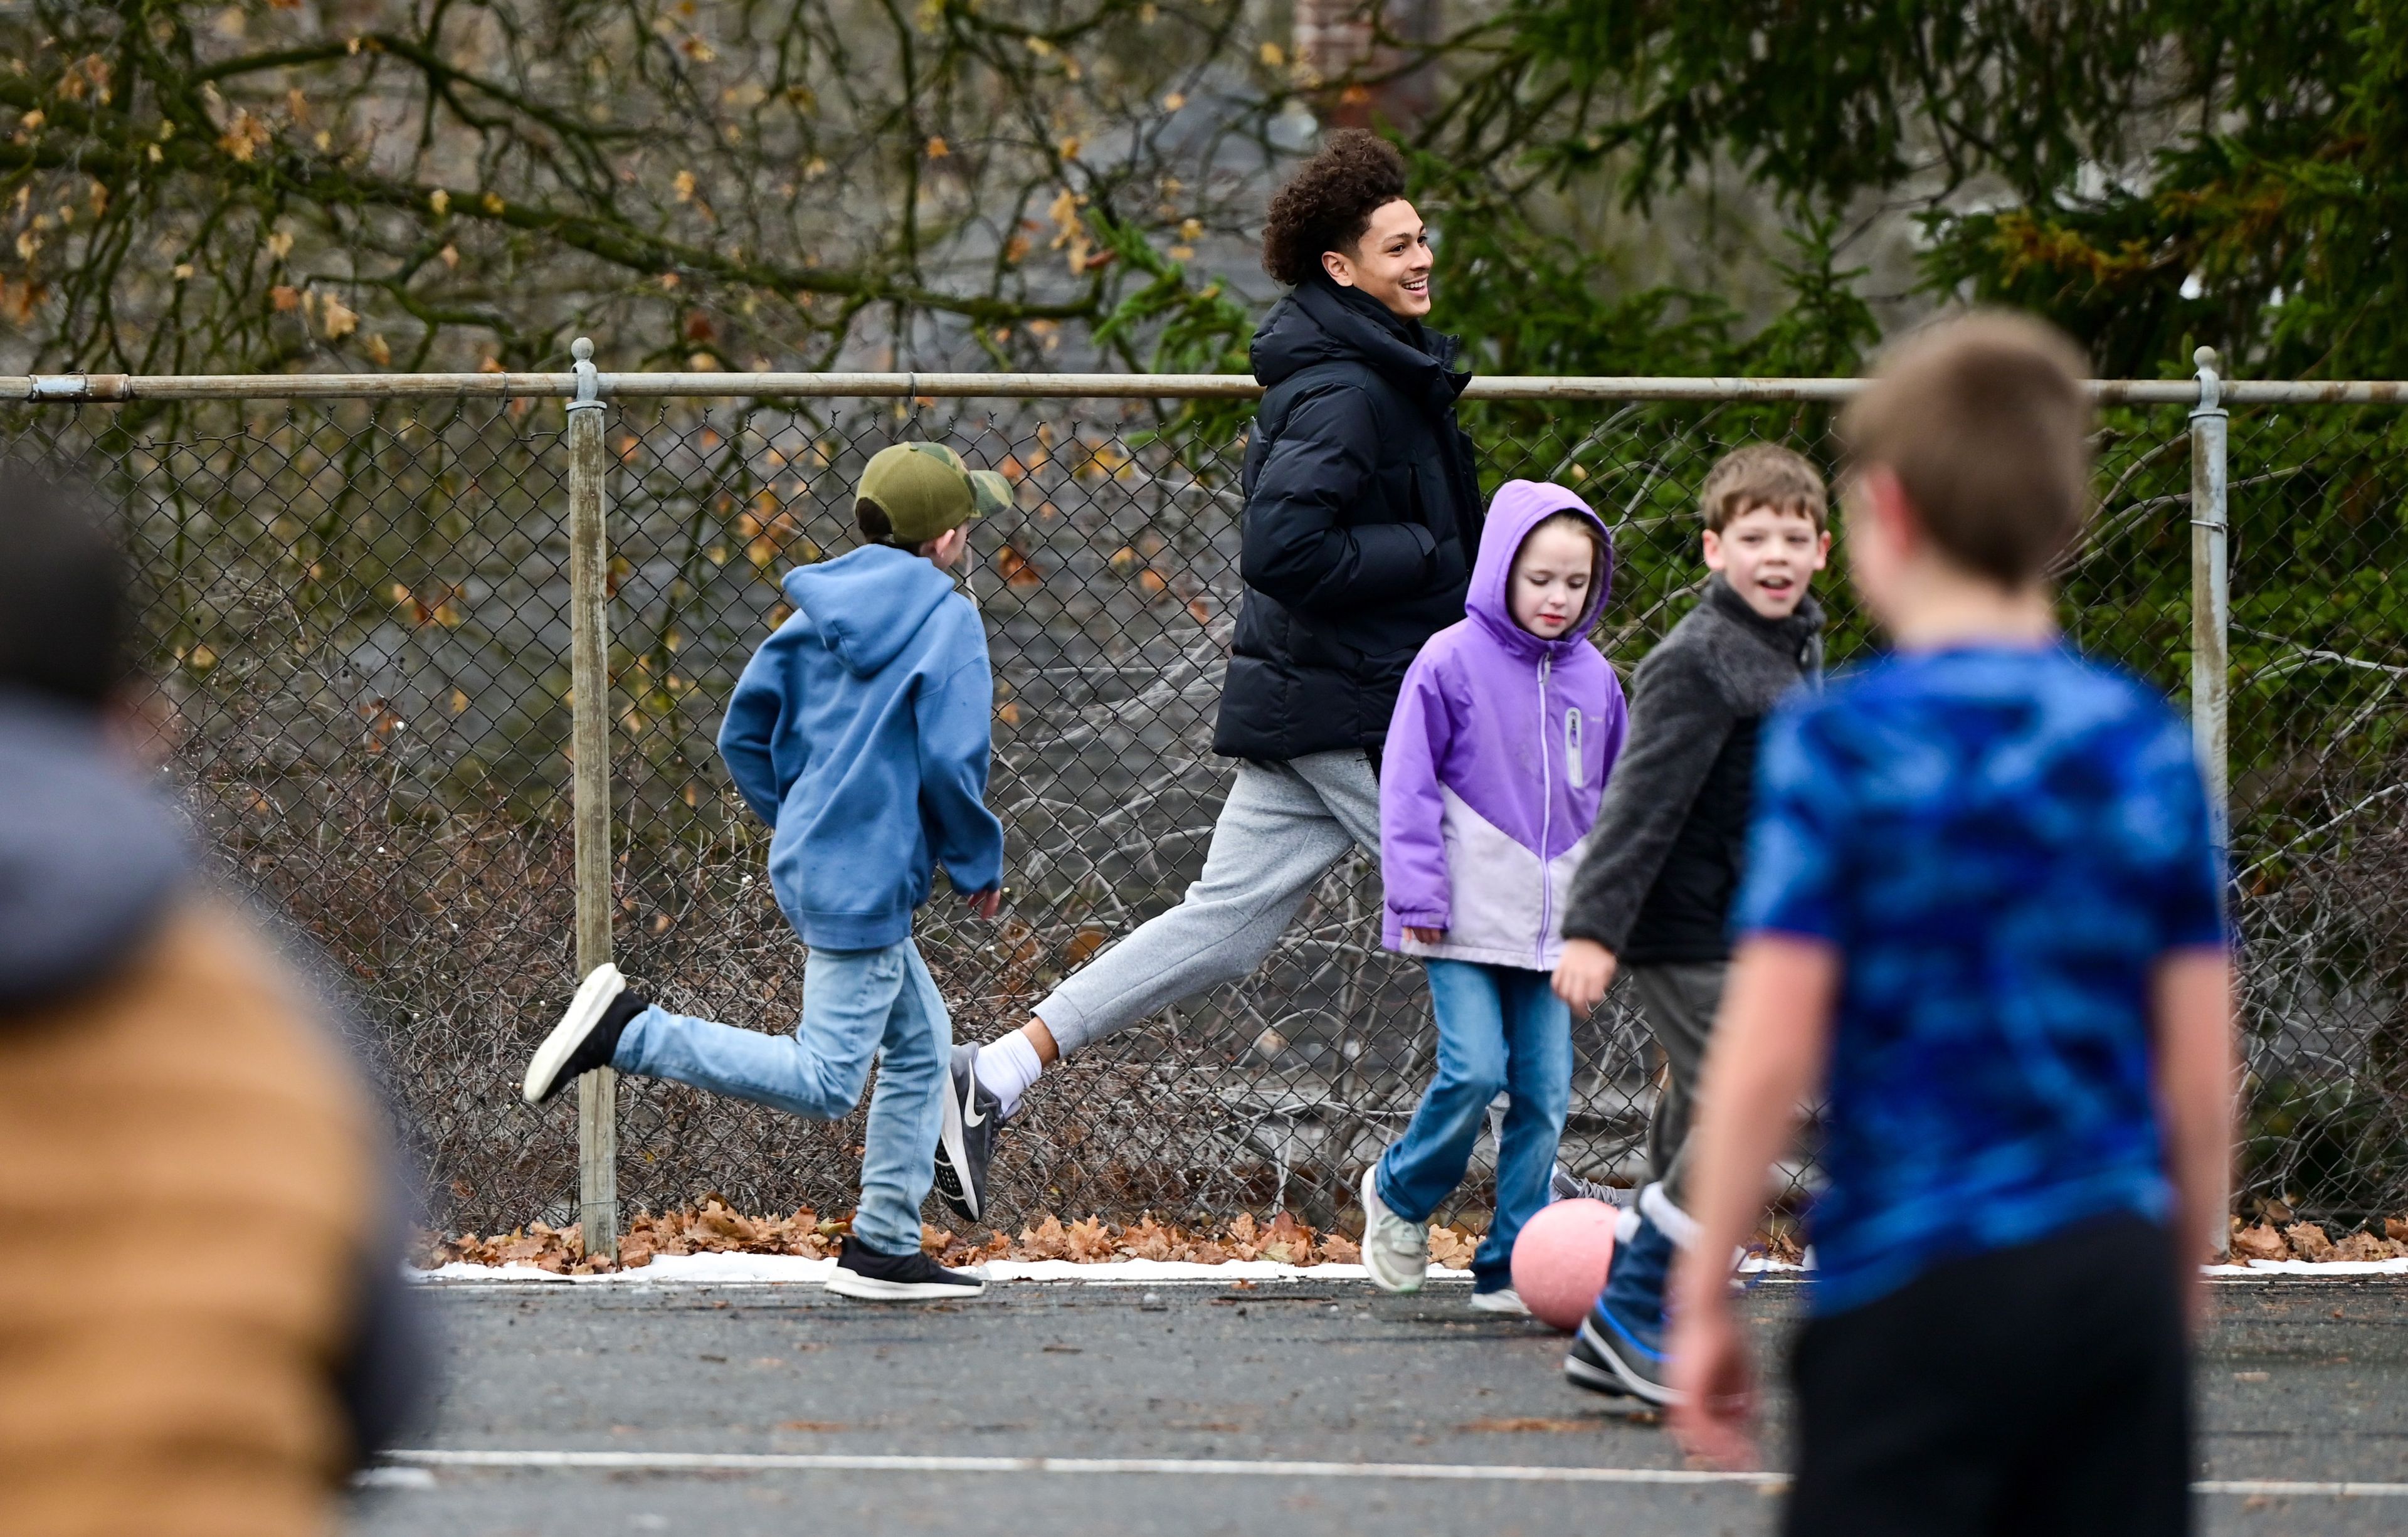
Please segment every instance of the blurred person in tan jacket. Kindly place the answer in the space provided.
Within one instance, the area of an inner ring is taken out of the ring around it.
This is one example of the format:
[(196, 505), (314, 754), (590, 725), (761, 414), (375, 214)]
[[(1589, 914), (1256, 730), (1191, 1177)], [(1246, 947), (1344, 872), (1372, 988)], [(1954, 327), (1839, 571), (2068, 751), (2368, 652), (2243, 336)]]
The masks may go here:
[(82, 491), (18, 464), (0, 462), (0, 1528), (12, 1537), (296, 1537), (332, 1530), (348, 1474), (395, 1432), (422, 1394), (425, 1360), (398, 1268), (402, 1225), (377, 1109), (329, 1025), (330, 1012), (259, 927), (199, 876), (182, 821), (148, 781), (127, 729), (129, 596), (117, 546)]

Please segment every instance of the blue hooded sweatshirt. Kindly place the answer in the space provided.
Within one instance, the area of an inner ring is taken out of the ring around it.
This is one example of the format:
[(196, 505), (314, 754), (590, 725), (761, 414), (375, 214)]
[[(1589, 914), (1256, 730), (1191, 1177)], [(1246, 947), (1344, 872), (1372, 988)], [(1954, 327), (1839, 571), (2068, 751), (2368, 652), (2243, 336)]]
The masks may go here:
[(991, 751), (992, 682), (983, 627), (975, 607), (933, 563), (900, 548), (871, 546), (786, 574), (781, 586), (796, 611), (759, 648), (737, 683), (717, 744), (739, 793), (773, 831), (768, 860), (770, 883), (782, 911), (806, 944), (836, 950), (882, 949), (909, 937), (913, 911), (931, 894), (934, 865), (941, 861), (954, 888), (974, 893), (1000, 883), (1003, 834), (1000, 822), (983, 804)]

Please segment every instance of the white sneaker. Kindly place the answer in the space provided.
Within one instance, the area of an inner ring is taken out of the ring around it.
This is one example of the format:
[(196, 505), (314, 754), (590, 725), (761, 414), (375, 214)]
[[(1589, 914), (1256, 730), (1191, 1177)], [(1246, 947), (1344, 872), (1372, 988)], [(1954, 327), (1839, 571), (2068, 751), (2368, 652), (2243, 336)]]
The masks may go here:
[(1371, 1282), (1385, 1292), (1415, 1293), (1424, 1284), (1429, 1260), (1428, 1238), (1426, 1227), (1398, 1216), (1383, 1203), (1376, 1192), (1376, 1162), (1364, 1172), (1359, 1189), (1366, 1216), (1366, 1228), (1362, 1245), (1362, 1258)]
[(625, 978), (615, 965), (606, 961), (585, 976), (564, 1014), (532, 1056), (523, 1078), (523, 1098), (529, 1106), (542, 1104), (584, 1072), (609, 1066), (624, 1027), (650, 1005), (629, 990)]
[(1486, 1291), (1474, 1290), (1469, 1300), (1475, 1310), (1494, 1314), (1516, 1316), (1530, 1316), (1529, 1310), (1512, 1287), (1509, 1286)]

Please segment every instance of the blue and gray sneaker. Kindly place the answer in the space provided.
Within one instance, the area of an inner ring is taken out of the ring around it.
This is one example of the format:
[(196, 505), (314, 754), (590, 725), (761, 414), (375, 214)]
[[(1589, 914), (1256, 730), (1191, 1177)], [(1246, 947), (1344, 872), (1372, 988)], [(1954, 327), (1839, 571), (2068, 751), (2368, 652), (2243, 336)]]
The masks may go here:
[(1676, 1244), (1656, 1224), (1639, 1213), (1635, 1231), (1615, 1245), (1606, 1286), (1581, 1326), (1564, 1365), (1567, 1376), (1575, 1386), (1610, 1395), (1634, 1397), (1655, 1405), (1670, 1405), (1678, 1397), (1666, 1381), (1664, 1292)]

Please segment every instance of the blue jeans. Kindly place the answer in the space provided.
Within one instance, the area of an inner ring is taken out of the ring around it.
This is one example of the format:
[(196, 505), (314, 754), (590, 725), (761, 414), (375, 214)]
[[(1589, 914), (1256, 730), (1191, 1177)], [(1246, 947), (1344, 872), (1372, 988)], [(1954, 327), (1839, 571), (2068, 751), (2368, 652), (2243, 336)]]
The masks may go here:
[(628, 1023), (611, 1063), (619, 1070), (665, 1078), (772, 1106), (804, 1118), (834, 1121), (855, 1108), (875, 1058), (880, 1069), (866, 1131), (860, 1198), (852, 1230), (869, 1249), (895, 1256), (917, 1252), (921, 1243), (920, 1208), (929, 1193), (949, 1071), (952, 1027), (944, 1003), (912, 941), (862, 952), (812, 949), (805, 968), (803, 1014), (793, 1036), (775, 1036), (651, 1008)]
[(1485, 1290), (1509, 1285), (1512, 1246), (1523, 1225), (1549, 1200), (1551, 1173), (1569, 1105), (1572, 1061), (1569, 1010), (1552, 992), (1548, 972), (1442, 958), (1426, 960), (1439, 1038), (1436, 1072), (1402, 1138), (1387, 1149), (1377, 1167), (1376, 1188), (1383, 1202), (1403, 1218), (1424, 1223), (1462, 1180), (1490, 1103), (1501, 1089), (1511, 1096), (1498, 1148), (1495, 1215), (1472, 1262), (1476, 1287)]

